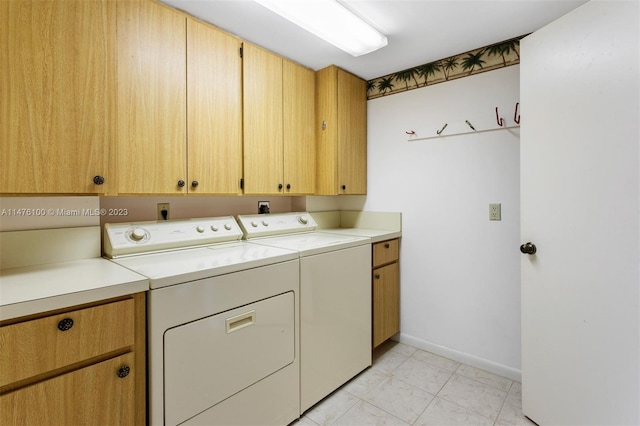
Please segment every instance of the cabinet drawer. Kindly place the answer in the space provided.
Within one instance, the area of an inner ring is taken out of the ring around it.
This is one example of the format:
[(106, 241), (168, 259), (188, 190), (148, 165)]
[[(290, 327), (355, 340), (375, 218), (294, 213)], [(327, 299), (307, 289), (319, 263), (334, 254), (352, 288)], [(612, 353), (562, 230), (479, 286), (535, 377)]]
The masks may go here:
[(385, 241), (379, 243), (373, 244), (373, 255), (372, 259), (374, 268), (381, 265), (396, 261), (398, 260), (399, 244), (398, 238), (393, 240)]
[(129, 299), (98, 306), (68, 312), (5, 326), (0, 328), (0, 372), (0, 387), (5, 385), (120, 349), (134, 344), (134, 299)]
[(133, 352), (118, 357), (13, 391), (0, 396), (0, 424), (5, 425), (130, 425), (137, 424), (134, 415), (136, 408), (134, 397), (134, 381), (136, 373)]

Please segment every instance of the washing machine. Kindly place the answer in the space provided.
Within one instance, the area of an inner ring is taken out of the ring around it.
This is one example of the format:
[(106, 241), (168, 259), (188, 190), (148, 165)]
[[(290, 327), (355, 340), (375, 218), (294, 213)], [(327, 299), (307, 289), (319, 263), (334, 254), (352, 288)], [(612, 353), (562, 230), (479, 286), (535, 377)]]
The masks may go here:
[(297, 252), (273, 246), (249, 244), (241, 240), (243, 234), (234, 217), (224, 217), (170, 221), (106, 224), (104, 230), (104, 254), (114, 262), (148, 278), (151, 285), (147, 295), (148, 382), (149, 423), (156, 425), (287, 425), (300, 415), (299, 392), (299, 257)]
[(371, 364), (371, 238), (357, 236), (333, 234), (318, 232), (315, 220), (306, 211), (293, 213), (238, 216), (238, 221), (243, 230), (245, 239), (251, 244), (294, 251), (298, 254), (300, 277), (300, 397), (302, 413), (311, 407)]

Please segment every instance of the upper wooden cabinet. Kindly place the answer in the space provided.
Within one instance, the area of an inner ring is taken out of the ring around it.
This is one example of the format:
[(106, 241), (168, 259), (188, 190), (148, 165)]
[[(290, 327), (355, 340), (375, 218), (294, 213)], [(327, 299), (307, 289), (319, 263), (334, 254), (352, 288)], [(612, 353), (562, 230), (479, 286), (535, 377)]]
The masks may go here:
[(112, 149), (115, 144), (115, 74), (116, 4), (109, 0), (99, 1), (9, 1), (0, 1), (0, 125), (0, 193), (41, 193), (100, 194), (113, 193), (116, 187), (112, 159)]
[(196, 194), (227, 194), (236, 195), (241, 193), (240, 182), (242, 175), (242, 63), (240, 55), (241, 40), (193, 19), (187, 18), (187, 96), (188, 160), (187, 165), (189, 193)]
[(316, 79), (317, 125), (317, 195), (366, 194), (367, 170), (367, 161), (366, 84), (364, 80), (334, 66), (330, 66), (317, 72)]
[(186, 16), (158, 3), (150, 1), (119, 1), (117, 5), (118, 47), (118, 193), (123, 194), (183, 194), (187, 192), (186, 151)]
[(244, 164), (244, 194), (281, 194), (285, 195), (312, 194), (314, 190), (315, 166), (315, 135), (313, 126), (314, 108), (314, 92), (315, 76), (314, 72), (249, 43), (243, 44)]

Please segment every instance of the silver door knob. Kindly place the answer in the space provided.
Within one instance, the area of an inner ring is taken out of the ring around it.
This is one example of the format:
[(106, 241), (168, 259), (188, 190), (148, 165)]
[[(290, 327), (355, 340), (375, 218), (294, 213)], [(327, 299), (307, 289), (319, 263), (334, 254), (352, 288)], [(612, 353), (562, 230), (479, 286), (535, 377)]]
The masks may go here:
[(536, 245), (530, 242), (526, 243), (521, 245), (520, 248), (521, 253), (530, 255), (534, 255), (537, 250)]

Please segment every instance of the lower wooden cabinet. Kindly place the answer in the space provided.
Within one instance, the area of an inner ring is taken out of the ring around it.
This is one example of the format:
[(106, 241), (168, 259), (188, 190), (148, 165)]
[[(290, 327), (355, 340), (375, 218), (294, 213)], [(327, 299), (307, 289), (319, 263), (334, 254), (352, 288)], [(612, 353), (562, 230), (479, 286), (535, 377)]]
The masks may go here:
[(145, 294), (141, 293), (131, 296), (102, 302), (98, 304), (85, 305), (25, 318), (5, 321), (0, 324), (0, 369), (2, 373), (0, 383), (0, 421), (1, 425), (123, 425), (146, 424), (146, 414)]
[(375, 348), (398, 332), (400, 328), (399, 305), (400, 301), (399, 282), (399, 240), (395, 239), (378, 243), (373, 245), (372, 265), (373, 269), (372, 274), (372, 346)]

